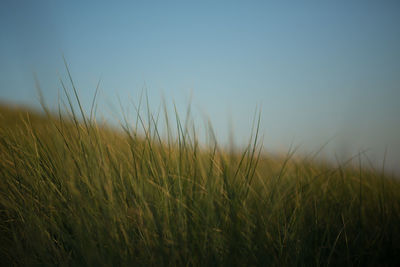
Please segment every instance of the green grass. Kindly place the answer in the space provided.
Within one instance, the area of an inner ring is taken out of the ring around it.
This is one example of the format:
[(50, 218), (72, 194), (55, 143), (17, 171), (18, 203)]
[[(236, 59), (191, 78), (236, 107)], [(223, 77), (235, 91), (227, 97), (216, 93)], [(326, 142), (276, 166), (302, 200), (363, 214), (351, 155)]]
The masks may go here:
[(338, 166), (293, 156), (292, 150), (283, 159), (266, 155), (259, 143), (257, 119), (254, 124), (253, 136), (247, 148), (232, 150), (220, 147), (209, 130), (211, 138), (207, 145), (200, 145), (190, 120), (181, 121), (175, 112), (171, 118), (164, 108), (165, 126), (159, 126), (158, 118), (150, 113), (137, 116), (133, 123), (124, 122), (120, 131), (98, 124), (92, 115), (85, 115), (79, 104), (78, 111), (73, 109), (72, 98), (68, 97), (67, 105), (72, 105), (59, 114), (47, 112), (47, 116), (2, 106), (0, 117), (0, 265), (27, 265), (118, 266), (122, 265), (157, 266), (212, 266), (216, 265), (267, 266), (398, 266), (400, 262), (400, 184), (397, 178), (386, 175), (382, 171), (342, 164)]

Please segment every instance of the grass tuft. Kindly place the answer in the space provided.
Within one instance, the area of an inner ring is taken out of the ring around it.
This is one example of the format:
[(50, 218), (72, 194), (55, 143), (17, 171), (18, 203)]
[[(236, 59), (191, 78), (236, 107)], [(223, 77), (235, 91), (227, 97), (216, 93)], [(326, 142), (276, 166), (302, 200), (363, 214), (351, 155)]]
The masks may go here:
[[(167, 136), (163, 137), (158, 113), (151, 113), (146, 95), (145, 103), (147, 114), (140, 114), (142, 100), (137, 108), (137, 119), (132, 123), (125, 118), (118, 132), (96, 122), (94, 98), (89, 115), (85, 114), (68, 69), (68, 74), (75, 98), (70, 97), (67, 87), (61, 82), (67, 99), (65, 109), (53, 115), (46, 107), (46, 116), (18, 109), (0, 107), (0, 257), (4, 265), (49, 265), (98, 266), (102, 265), (205, 266), (225, 265), (310, 266), (397, 266), (400, 262), (400, 182), (381, 171), (367, 170), (347, 164), (331, 165), (293, 156), (295, 150), (290, 150), (285, 158), (279, 159), (264, 154), (260, 142), (259, 132), (260, 116), (255, 119), (253, 137), (244, 149), (224, 149), (218, 145), (211, 127), (207, 126), (211, 140), (207, 146), (201, 145), (190, 117), (190, 105), (184, 122), (176, 112), (170, 117), (164, 102), (161, 111)], [(74, 101), (78, 104), (80, 114), (74, 110)]]

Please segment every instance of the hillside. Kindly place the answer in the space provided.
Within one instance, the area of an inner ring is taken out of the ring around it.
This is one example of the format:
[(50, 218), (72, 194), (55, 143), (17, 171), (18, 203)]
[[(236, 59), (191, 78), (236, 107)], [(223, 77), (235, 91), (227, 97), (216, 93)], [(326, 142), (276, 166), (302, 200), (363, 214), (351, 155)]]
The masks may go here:
[[(147, 121), (139, 115), (134, 123), (123, 125), (120, 132), (101, 126), (87, 116), (78, 120), (78, 112), (70, 110), (70, 116), (56, 114), (48, 116), (21, 108), (13, 108), (2, 105), (0, 109), (0, 251), (1, 265), (41, 265), (106, 266), (133, 265), (173, 266), (177, 265), (204, 266), (260, 265), (265, 266), (399, 266), (400, 260), (400, 182), (379, 171), (346, 165), (338, 166), (314, 162), (300, 157), (294, 158), (290, 151), (285, 159), (273, 158), (264, 153), (255, 133), (248, 147), (240, 151), (226, 152), (213, 141), (207, 146), (200, 146), (195, 132), (186, 128), (184, 122), (171, 120), (167, 126), (168, 138), (162, 137), (154, 120)], [(177, 137), (172, 134), (171, 125), (176, 125)]]

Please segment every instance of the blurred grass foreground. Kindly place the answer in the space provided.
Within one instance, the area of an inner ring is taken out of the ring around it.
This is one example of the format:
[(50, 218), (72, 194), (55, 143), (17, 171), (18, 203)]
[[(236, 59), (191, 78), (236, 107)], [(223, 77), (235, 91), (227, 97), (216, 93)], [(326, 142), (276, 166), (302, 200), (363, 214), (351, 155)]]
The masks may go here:
[(45, 106), (43, 114), (4, 106), (0, 106), (0, 265), (45, 266), (49, 265), (86, 266), (236, 266), (395, 266), (400, 264), (400, 186), (398, 178), (386, 176), (383, 171), (343, 164), (334, 165), (294, 156), (291, 150), (284, 158), (268, 156), (260, 146), (256, 119), (252, 137), (247, 148), (229, 150), (218, 145), (209, 126), (209, 142), (205, 145), (200, 143), (195, 129), (188, 118), (182, 121), (176, 112), (172, 116), (164, 109), (163, 128), (159, 125), (157, 116), (149, 112), (143, 115), (138, 111), (135, 122), (123, 122), (119, 131), (96, 122), (93, 105), (90, 114), (85, 114), (75, 90), (71, 96), (65, 88), (67, 106), (58, 112), (49, 112)]

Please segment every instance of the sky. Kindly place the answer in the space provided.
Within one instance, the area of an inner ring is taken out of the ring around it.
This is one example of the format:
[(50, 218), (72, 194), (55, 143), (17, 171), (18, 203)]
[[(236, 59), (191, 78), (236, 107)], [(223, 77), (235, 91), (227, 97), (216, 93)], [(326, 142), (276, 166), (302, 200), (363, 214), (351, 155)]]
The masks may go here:
[(125, 107), (136, 101), (145, 87), (152, 110), (157, 110), (162, 94), (168, 103), (174, 100), (179, 110), (185, 110), (191, 99), (196, 125), (202, 127), (205, 115), (210, 119), (221, 142), (228, 139), (229, 132), (233, 132), (237, 144), (242, 145), (247, 143), (255, 110), (261, 108), (261, 130), (267, 152), (285, 152), (293, 144), (299, 147), (300, 153), (312, 153), (329, 141), (322, 155), (332, 158), (336, 155), (343, 160), (361, 151), (368, 150), (367, 154), (376, 165), (381, 165), (385, 152), (387, 169), (400, 172), (400, 1), (274, 1), (42, 1), (3, 0), (0, 4), (0, 101), (38, 107), (39, 103), (33, 76), (36, 72), (46, 101), (51, 105), (57, 103), (60, 86), (59, 77), (67, 79), (62, 54), (66, 58), (84, 107), (89, 107), (98, 81), (101, 77), (99, 104), (102, 113), (118, 113), (118, 98)]

